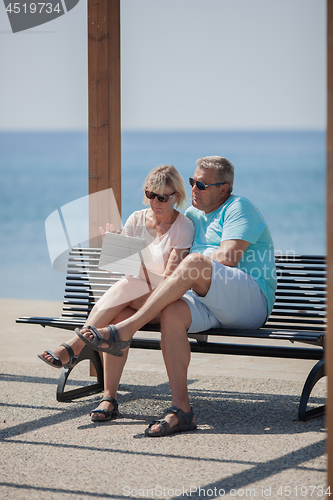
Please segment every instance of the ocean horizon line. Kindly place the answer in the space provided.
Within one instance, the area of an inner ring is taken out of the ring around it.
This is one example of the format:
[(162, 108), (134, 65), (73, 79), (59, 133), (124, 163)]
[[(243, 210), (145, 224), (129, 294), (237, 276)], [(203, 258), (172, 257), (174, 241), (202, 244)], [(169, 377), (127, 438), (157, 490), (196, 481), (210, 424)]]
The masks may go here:
[[(183, 133), (187, 134), (191, 133), (195, 134), (197, 133), (210, 134), (221, 133), (225, 134), (232, 133), (238, 133), (242, 134), (247, 133), (263, 133), (261, 134), (270, 133), (268, 134), (275, 133), (279, 134), (282, 133), (326, 133), (326, 128), (304, 128), (300, 127), (290, 128), (271, 128), (267, 127), (265, 128), (211, 128), (205, 128), (201, 129), (195, 128), (183, 128), (179, 129), (175, 128), (173, 129), (169, 128), (163, 129), (151, 128), (122, 128), (120, 133), (147, 133), (151, 134), (156, 133), (166, 134)], [(88, 134), (88, 129), (41, 129), (0, 129), (0, 134), (79, 134)]]

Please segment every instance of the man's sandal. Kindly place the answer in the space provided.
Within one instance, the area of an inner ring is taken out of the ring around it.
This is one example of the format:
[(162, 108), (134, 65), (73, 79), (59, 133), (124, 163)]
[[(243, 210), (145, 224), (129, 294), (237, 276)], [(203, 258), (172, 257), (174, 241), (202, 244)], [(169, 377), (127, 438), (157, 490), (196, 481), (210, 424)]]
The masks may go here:
[[(117, 328), (113, 325), (108, 325), (109, 333), (110, 335), (108, 339), (104, 338), (101, 334), (96, 327), (92, 326), (85, 327), (91, 331), (94, 338), (91, 340), (87, 339), (81, 332), (79, 328), (75, 328), (75, 332), (84, 343), (92, 349), (96, 351), (103, 352), (116, 356), (120, 357), (124, 356), (122, 350), (130, 345), (131, 341), (121, 341)], [(108, 344), (109, 348), (101, 347), (103, 343)]]
[[(92, 422), (101, 422), (110, 420), (114, 417), (118, 416), (119, 413), (117, 400), (111, 397), (105, 397), (101, 400), (101, 404), (104, 401), (110, 402), (114, 405), (114, 409), (110, 411), (110, 410), (103, 409), (98, 408), (94, 410), (92, 410), (90, 414)], [(104, 415), (104, 417), (97, 415), (100, 414)]]
[[(187, 413), (174, 406), (167, 409), (164, 414), (162, 418), (151, 423), (145, 432), (145, 435), (151, 437), (160, 437), (176, 433), (185, 432), (195, 430), (197, 427), (196, 423), (192, 423), (194, 417), (194, 413), (192, 409)], [(172, 413), (176, 415), (178, 419), (178, 424), (172, 427), (170, 427), (169, 423), (165, 420), (165, 416)], [(159, 425), (159, 431), (152, 431), (151, 427), (157, 424)]]
[(75, 355), (72, 348), (67, 344), (63, 343), (60, 345), (65, 347), (68, 353), (69, 357), (69, 362), (67, 363), (62, 363), (60, 359), (51, 351), (49, 350), (44, 352), (43, 354), (47, 354), (51, 356), (52, 357), (52, 361), (50, 361), (45, 358), (41, 355), (38, 355), (39, 358), (47, 364), (55, 368), (73, 368), (77, 362), (77, 360), (78, 356), (75, 356)]

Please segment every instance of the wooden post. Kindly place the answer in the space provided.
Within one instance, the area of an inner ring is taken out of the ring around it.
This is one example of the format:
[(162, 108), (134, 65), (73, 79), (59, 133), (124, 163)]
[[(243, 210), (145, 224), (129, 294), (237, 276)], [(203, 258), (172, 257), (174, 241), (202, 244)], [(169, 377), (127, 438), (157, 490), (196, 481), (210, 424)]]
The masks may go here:
[(333, 92), (333, 0), (327, 0), (327, 140), (327, 166), (326, 189), (327, 240), (327, 263), (328, 271), (327, 275), (328, 283), (328, 295), (327, 299), (328, 319), (328, 326), (326, 340), (326, 372), (328, 376), (328, 392), (326, 416), (326, 420), (328, 431), (327, 449), (328, 455), (328, 484), (333, 494), (333, 366), (330, 362), (333, 358), (333, 193)]
[[(89, 195), (112, 187), (119, 213), (121, 212), (121, 128), (120, 105), (120, 0), (88, 0), (88, 89), (89, 111)], [(105, 197), (90, 196), (89, 213), (91, 246), (98, 246), (96, 238), (99, 234), (98, 226), (104, 226), (108, 222), (114, 222), (114, 206), (110, 205)]]
[[(89, 171), (89, 238), (91, 247), (100, 247), (102, 242), (99, 230), (100, 225), (105, 228), (107, 222), (114, 223), (117, 229), (121, 227), (121, 126), (120, 103), (120, 0), (88, 0), (88, 107), (89, 123), (88, 127)], [(97, 376), (94, 367), (90, 363), (90, 375)], [(110, 187), (113, 191), (114, 199), (110, 194)]]

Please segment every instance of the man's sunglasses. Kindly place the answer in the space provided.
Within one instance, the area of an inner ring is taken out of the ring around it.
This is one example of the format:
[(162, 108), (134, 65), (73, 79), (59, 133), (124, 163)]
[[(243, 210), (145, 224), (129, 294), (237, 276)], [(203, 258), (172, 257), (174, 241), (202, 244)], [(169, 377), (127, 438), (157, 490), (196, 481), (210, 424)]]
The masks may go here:
[(192, 178), (189, 178), (189, 181), (192, 188), (195, 184), (196, 185), (198, 189), (202, 191), (206, 189), (206, 188), (211, 186), (222, 185), (226, 183), (224, 182), (222, 182), (211, 184), (208, 185), (200, 181), (198, 181)]
[(160, 195), (155, 193), (147, 190), (145, 191), (145, 195), (148, 199), (152, 200), (156, 197), (160, 202), (164, 203), (168, 201), (170, 197), (172, 197), (176, 192), (173, 193), (169, 195), (164, 195), (166, 194)]

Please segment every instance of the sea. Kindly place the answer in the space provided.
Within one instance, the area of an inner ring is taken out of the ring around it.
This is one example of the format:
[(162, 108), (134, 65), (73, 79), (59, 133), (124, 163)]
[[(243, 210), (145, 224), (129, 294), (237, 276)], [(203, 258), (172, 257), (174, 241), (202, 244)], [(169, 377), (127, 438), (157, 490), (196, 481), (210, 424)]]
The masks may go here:
[[(122, 218), (123, 224), (133, 211), (143, 208), (142, 184), (146, 176), (153, 167), (162, 164), (173, 164), (184, 177), (190, 202), (190, 187), (187, 180), (194, 172), (196, 159), (209, 155), (226, 156), (235, 166), (234, 193), (249, 198), (262, 212), (270, 228), (276, 252), (294, 252), (301, 255), (314, 254), (325, 255), (325, 131), (123, 131), (122, 136)], [(65, 274), (52, 268), (45, 232), (45, 222), (51, 214), (60, 208), (88, 194), (88, 137), (86, 132), (1, 132), (0, 137), (0, 239), (0, 276), (1, 282), (0, 297), (7, 298), (62, 300), (64, 290)]]

